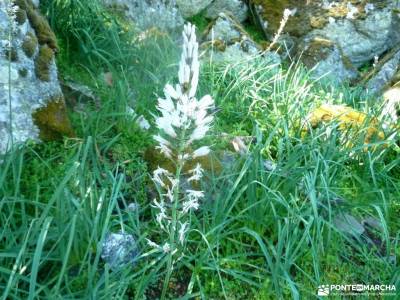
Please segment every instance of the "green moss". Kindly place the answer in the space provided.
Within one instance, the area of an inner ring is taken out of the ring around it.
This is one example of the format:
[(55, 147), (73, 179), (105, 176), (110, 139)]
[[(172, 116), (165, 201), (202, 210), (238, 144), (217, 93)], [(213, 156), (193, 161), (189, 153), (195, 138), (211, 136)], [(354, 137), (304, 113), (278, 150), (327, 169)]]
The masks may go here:
[(39, 42), (42, 45), (46, 44), (54, 50), (58, 51), (57, 41), (55, 35), (46, 19), (42, 16), (34, 6), (31, 0), (15, 0), (14, 3), (20, 7), (20, 9), (25, 11), (32, 27), (33, 27)]
[(27, 2), (27, 0), (15, 0), (13, 1), (15, 5), (16, 5), (21, 9), (26, 11), (28, 7), (28, 2), (32, 7), (34, 5), (30, 2), (31, 1)]
[(28, 70), (25, 68), (20, 69), (18, 71), (20, 76), (22, 77), (26, 77), (28, 74)]
[(26, 11), (20, 8), (16, 11), (15, 17), (16, 15), (16, 20), (19, 25), (21, 25), (25, 23), (27, 19), (27, 15)]
[(11, 47), (10, 49), (6, 49), (4, 52), (6, 59), (11, 61), (14, 62), (18, 61), (18, 55), (17, 51), (15, 47)]
[(40, 80), (45, 81), (50, 81), (50, 65), (53, 60), (54, 57), (54, 53), (52, 49), (46, 45), (42, 45), (39, 50), (39, 53), (35, 61), (35, 71), (36, 75)]
[(67, 136), (71, 137), (75, 135), (70, 122), (68, 118), (66, 109), (64, 101), (62, 96), (56, 96), (48, 100), (47, 106), (38, 110), (34, 112), (32, 116), (36, 125), (40, 128), (40, 138), (45, 141), (61, 139), (63, 136)]
[(285, 27), (284, 31), (287, 32), (293, 36), (302, 36), (309, 32), (312, 29), (309, 15), (310, 16), (314, 10), (318, 8), (318, 4), (313, 2), (319, 2), (317, 1), (312, 1), (308, 4), (306, 4), (306, 1), (290, 0), (284, 0), (280, 1), (272, 0), (251, 0), (250, 3), (255, 6), (259, 5), (263, 7), (263, 11), (262, 20), (268, 22), (268, 27), (266, 30), (267, 38), (272, 38), (277, 31), (280, 25), (281, 21), (283, 17), (283, 13), (286, 8), (292, 8), (296, 7), (298, 11), (295, 16), (290, 17)]
[(26, 36), (22, 44), (22, 48), (25, 54), (30, 58), (34, 55), (35, 52), (38, 45), (38, 41), (35, 35), (31, 32), (29, 32)]

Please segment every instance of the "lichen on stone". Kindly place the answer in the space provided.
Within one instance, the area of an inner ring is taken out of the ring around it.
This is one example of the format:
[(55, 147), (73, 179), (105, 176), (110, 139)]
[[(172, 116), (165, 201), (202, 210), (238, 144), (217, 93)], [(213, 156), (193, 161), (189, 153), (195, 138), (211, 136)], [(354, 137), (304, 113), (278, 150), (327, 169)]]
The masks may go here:
[(37, 110), (32, 114), (34, 121), (35, 125), (39, 127), (40, 131), (39, 136), (41, 140), (46, 141), (53, 140), (62, 139), (63, 136), (67, 136), (71, 137), (74, 136), (74, 132), (72, 128), (71, 124), (68, 118), (64, 101), (62, 95), (58, 95), (48, 99), (48, 104), (44, 107)]
[(39, 52), (35, 60), (35, 73), (38, 78), (43, 81), (50, 81), (50, 65), (52, 62), (54, 58), (54, 53), (52, 49), (46, 44), (40, 47)]

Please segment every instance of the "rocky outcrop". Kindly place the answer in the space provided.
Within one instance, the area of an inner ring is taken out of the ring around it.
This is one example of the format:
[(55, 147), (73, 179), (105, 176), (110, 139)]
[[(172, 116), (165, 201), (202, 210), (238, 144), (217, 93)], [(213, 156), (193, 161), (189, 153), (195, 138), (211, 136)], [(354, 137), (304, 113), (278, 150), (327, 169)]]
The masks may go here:
[(106, 6), (123, 13), (127, 19), (132, 21), (139, 30), (146, 30), (154, 27), (166, 30), (173, 30), (183, 25), (184, 21), (182, 14), (182, 12), (177, 5), (175, 0), (103, 0)]
[(381, 58), (375, 63), (372, 70), (363, 77), (362, 82), (368, 91), (368, 92), (373, 94), (377, 94), (390, 87), (393, 85), (399, 84), (400, 80), (400, 46), (394, 49)]
[(200, 46), (204, 49), (208, 50), (209, 55), (213, 51), (213, 62), (218, 63), (240, 63), (258, 56), (268, 61), (269, 63), (279, 65), (280, 63), (280, 58), (278, 54), (270, 52), (265, 52), (263, 48), (253, 40), (237, 20), (231, 15), (224, 13), (220, 13), (217, 19), (210, 23), (203, 37), (204, 43)]
[[(352, 1), (347, 0), (335, 1), (319, 1), (310, 0), (306, 1), (286, 0), (277, 2), (272, 0), (252, 0), (252, 10), (256, 17), (267, 38), (271, 39), (274, 34), (278, 29), (282, 18), (284, 9), (289, 8), (295, 11), (295, 15), (291, 17), (286, 25), (285, 30), (301, 47), (296, 50), (299, 55), (307, 45), (313, 42), (316, 38), (330, 41), (340, 54), (343, 59), (339, 63), (350, 69), (356, 69), (371, 61), (376, 56), (380, 56), (400, 42), (400, 18), (396, 1), (389, 0), (371, 1), (366, 0)], [(353, 72), (343, 72), (341, 67), (338, 73), (330, 73), (335, 77), (343, 80), (353, 78)], [(325, 62), (324, 70), (328, 64), (334, 69), (338, 59), (332, 59)], [(322, 48), (320, 52), (327, 51)], [(319, 66), (315, 66), (317, 71)]]
[(212, 0), (176, 0), (176, 2), (182, 14), (185, 18), (188, 18), (198, 14), (204, 10), (208, 6), (214, 1)]
[(15, 5), (11, 5), (11, 1), (0, 1), (0, 153), (5, 153), (12, 143), (24, 142), (29, 139), (37, 140), (41, 138), (43, 140), (60, 138), (64, 135), (74, 135), (66, 113), (65, 105), (57, 75), (57, 70), (54, 57), (57, 50), (57, 41), (45, 18), (41, 16), (36, 7), (37, 1), (25, 0), (14, 0)]
[(207, 8), (205, 14), (206, 18), (212, 19), (217, 18), (221, 12), (229, 13), (235, 17), (238, 21), (242, 22), (246, 20), (248, 16), (248, 8), (244, 1), (240, 0), (214, 0)]

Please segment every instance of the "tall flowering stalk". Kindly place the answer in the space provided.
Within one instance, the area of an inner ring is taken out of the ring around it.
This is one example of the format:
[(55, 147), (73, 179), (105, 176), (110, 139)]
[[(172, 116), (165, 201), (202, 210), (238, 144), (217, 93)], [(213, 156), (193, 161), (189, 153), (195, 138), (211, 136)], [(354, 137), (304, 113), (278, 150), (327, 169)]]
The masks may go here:
[(198, 181), (202, 178), (203, 170), (199, 163), (190, 171), (184, 173), (184, 166), (190, 161), (199, 157), (209, 154), (210, 148), (206, 146), (196, 148), (194, 144), (203, 139), (210, 128), (213, 117), (207, 112), (215, 105), (211, 95), (207, 95), (198, 100), (195, 96), (197, 90), (199, 75), (198, 44), (196, 40), (195, 27), (190, 24), (186, 24), (183, 31), (183, 48), (178, 72), (179, 83), (174, 86), (167, 84), (164, 89), (164, 98), (159, 98), (157, 108), (161, 115), (155, 119), (159, 133), (153, 137), (158, 143), (157, 149), (175, 164), (175, 174), (159, 166), (153, 173), (153, 179), (160, 193), (159, 199), (154, 199), (152, 206), (157, 210), (156, 221), (161, 230), (167, 234), (168, 238), (160, 245), (148, 240), (149, 245), (169, 255), (167, 275), (164, 285), (162, 299), (164, 296), (176, 256), (182, 255), (185, 248), (187, 232), (190, 228), (190, 215), (192, 211), (197, 210), (200, 206), (200, 202), (204, 196), (204, 192), (190, 188), (184, 188), (183, 181), (183, 175), (189, 183)]

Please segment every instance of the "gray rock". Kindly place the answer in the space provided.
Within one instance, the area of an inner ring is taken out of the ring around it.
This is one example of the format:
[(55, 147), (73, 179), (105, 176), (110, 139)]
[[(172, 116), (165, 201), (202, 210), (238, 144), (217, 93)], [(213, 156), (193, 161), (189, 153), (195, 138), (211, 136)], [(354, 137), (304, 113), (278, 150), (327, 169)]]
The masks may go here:
[(343, 53), (342, 49), (336, 44), (330, 40), (318, 39), (307, 41), (301, 45), (302, 52), (301, 57), (302, 62), (308, 67), (313, 70), (312, 74), (314, 78), (325, 78), (337, 83), (347, 80), (357, 78), (358, 74), (357, 70), (349, 62), (347, 58)]
[(365, 231), (365, 229), (363, 225), (356, 219), (351, 215), (347, 213), (344, 213), (339, 215), (334, 218), (333, 222), (337, 229), (343, 232), (344, 233), (356, 236), (356, 237), (360, 237)]
[(266, 1), (259, 5), (253, 5), (252, 10), (267, 39), (272, 39), (280, 26), (284, 8), (289, 8), (296, 13), (288, 19), (283, 31), (294, 38), (298, 47), (297, 55), (300, 56), (304, 49), (298, 46), (316, 38), (330, 40), (338, 50), (333, 49), (330, 55), (323, 58), (323, 62), (319, 65), (320, 73), (330, 69), (332, 75), (340, 81), (354, 78), (355, 73), (351, 69), (357, 69), (394, 47), (400, 42), (400, 14), (397, 12), (400, 6), (400, 2), (391, 0), (371, 1), (357, 1), (357, 5), (350, 1), (307, 1), (288, 0), (285, 5), (274, 5), (274, 1)]
[(116, 233), (109, 233), (104, 240), (102, 246), (101, 257), (115, 272), (127, 265), (133, 266), (136, 260), (138, 255), (138, 251), (137, 244), (133, 236), (129, 234), (121, 232)]
[(240, 0), (215, 0), (207, 7), (205, 15), (208, 18), (217, 18), (220, 12), (227, 12), (233, 15), (238, 21), (242, 22), (246, 20), (248, 16), (248, 8), (244, 1)]
[[(27, 19), (23, 24), (18, 24), (10, 13), (5, 2), (1, 0), (0, 5), (0, 154), (5, 153), (9, 148), (11, 144), (18, 144), (29, 139), (37, 141), (44, 131), (38, 129), (43, 125), (49, 125), (46, 129), (48, 134), (57, 128), (57, 122), (65, 122), (65, 128), (71, 128), (66, 115), (61, 89), (59, 84), (53, 50), (57, 46), (53, 43), (46, 44), (41, 41), (37, 42), (35, 29)], [(39, 112), (43, 116), (51, 104), (52, 108), (43, 122), (36, 122), (33, 116)], [(36, 41), (30, 45), (30, 56), (23, 46), (28, 36), (33, 36)], [(39, 47), (45, 50), (48, 56), (44, 57), (40, 54)], [(11, 62), (9, 54), (11, 50), (12, 55)], [(39, 72), (38, 63), (41, 68)]]
[(220, 13), (217, 19), (213, 21), (213, 26), (210, 26), (209, 30), (205, 35), (205, 43), (202, 44), (202, 48), (207, 48), (209, 54), (202, 58), (205, 59), (209, 59), (212, 53), (212, 60), (216, 63), (232, 63), (236, 64), (248, 61), (257, 57), (271, 64), (280, 64), (280, 58), (278, 54), (270, 52), (261, 54), (263, 51), (261, 47), (248, 35), (239, 22), (229, 15), (224, 13)]
[(395, 54), (393, 55), (391, 59), (390, 59), (382, 65), (377, 73), (366, 83), (366, 87), (371, 94), (376, 94), (382, 91), (391, 81), (398, 71), (400, 67), (400, 50)]
[(329, 23), (322, 29), (315, 30), (309, 34), (325, 37), (335, 42), (341, 47), (344, 54), (357, 68), (375, 57), (380, 55), (395, 45), (400, 41), (400, 20), (398, 16), (392, 12), (392, 8), (389, 6), (379, 10), (377, 9), (367, 15), (366, 19), (339, 19), (334, 22)]
[(205, 9), (214, 0), (176, 0), (176, 2), (182, 15), (186, 18), (192, 17), (192, 16), (196, 15)]
[(164, 30), (173, 30), (183, 25), (184, 21), (182, 14), (177, 5), (175, 0), (103, 0), (106, 5), (123, 11), (127, 19), (131, 20), (139, 30), (145, 30), (154, 27)]

